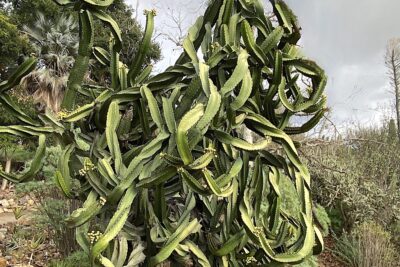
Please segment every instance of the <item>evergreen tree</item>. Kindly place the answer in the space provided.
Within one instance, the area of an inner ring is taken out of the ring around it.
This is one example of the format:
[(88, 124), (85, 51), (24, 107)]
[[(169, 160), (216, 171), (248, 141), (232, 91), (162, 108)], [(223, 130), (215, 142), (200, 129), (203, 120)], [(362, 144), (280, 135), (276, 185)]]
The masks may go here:
[(17, 25), (13, 23), (12, 19), (4, 12), (0, 10), (0, 68), (0, 79), (6, 79), (8, 75), (10, 68), (12, 69), (20, 61), (18, 57), (22, 54), (29, 54), (32, 50), (30, 47), (28, 38), (24, 35), (19, 32)]

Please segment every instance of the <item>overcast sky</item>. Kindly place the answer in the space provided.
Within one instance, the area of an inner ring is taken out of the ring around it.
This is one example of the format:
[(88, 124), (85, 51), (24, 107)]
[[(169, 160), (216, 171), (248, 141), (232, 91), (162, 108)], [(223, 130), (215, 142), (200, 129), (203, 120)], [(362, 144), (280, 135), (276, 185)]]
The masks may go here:
[[(306, 55), (315, 60), (325, 69), (329, 77), (329, 82), (327, 88), (328, 101), (334, 120), (338, 123), (351, 120), (356, 120), (365, 123), (372, 121), (378, 121), (382, 113), (381, 107), (387, 105), (391, 97), (388, 92), (389, 86), (384, 63), (385, 48), (389, 39), (400, 36), (400, 0), (285, 0), (298, 16), (302, 30), (302, 36), (301, 45)], [(159, 13), (156, 18), (157, 34), (168, 31), (172, 36), (179, 36), (178, 31), (172, 27), (174, 23), (170, 19), (172, 11), (177, 16), (181, 13), (184, 27), (190, 26), (205, 8), (198, 5), (200, 0), (139, 0), (139, 20), (143, 21), (142, 9), (155, 7)], [(162, 44), (163, 59), (157, 66), (159, 71), (173, 63), (180, 52), (173, 44), (160, 34), (156, 40)], [(126, 1), (136, 7), (137, 0)]]

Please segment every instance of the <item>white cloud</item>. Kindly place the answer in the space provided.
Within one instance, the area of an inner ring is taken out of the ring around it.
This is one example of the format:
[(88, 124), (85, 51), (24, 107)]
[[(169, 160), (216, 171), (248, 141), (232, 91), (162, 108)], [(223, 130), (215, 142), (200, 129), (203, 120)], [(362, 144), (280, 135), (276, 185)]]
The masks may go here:
[(303, 30), (303, 36), (302, 43), (305, 53), (318, 62), (321, 66), (325, 68), (330, 79), (327, 89), (329, 102), (332, 107), (335, 120), (340, 123), (348, 119), (357, 119), (365, 122), (370, 120), (375, 121), (380, 117), (378, 108), (389, 102), (391, 97), (388, 93), (388, 81), (384, 64), (384, 54), (387, 41), (396, 36), (400, 37), (400, 33), (395, 25), (400, 25), (400, 18), (397, 13), (400, 8), (400, 1), (386, 0), (325, 0), (321, 1), (315, 0), (298, 1), (294, 0), (286, 0), (298, 16)]
[[(387, 41), (391, 38), (400, 36), (399, 28), (400, 20), (398, 13), (400, 9), (400, 1), (394, 0), (289, 0), (285, 1), (291, 6), (299, 18), (302, 29), (303, 36), (301, 44), (306, 55), (315, 60), (325, 69), (329, 77), (329, 82), (327, 87), (328, 101), (333, 110), (334, 119), (338, 124), (350, 119), (365, 121), (377, 121), (379, 117), (378, 107), (389, 101), (390, 96), (387, 92), (388, 85), (384, 63), (384, 54)], [(199, 1), (191, 0), (140, 0), (139, 15), (140, 21), (145, 22), (141, 11), (146, 8), (157, 8), (158, 12), (156, 19), (157, 31), (160, 32), (170, 30), (169, 8), (186, 15), (184, 19), (184, 26), (187, 27), (193, 23), (204, 7), (200, 6)], [(160, 37), (156, 40), (162, 44), (162, 51), (164, 58), (157, 66), (159, 71), (174, 63), (180, 52), (173, 44)], [(138, 0), (126, 1), (135, 7)]]
[(181, 22), (182, 32), (186, 32), (188, 28), (192, 25), (205, 8), (205, 6), (198, 3), (203, 1), (186, 0), (129, 0), (125, 1), (136, 9), (138, 1), (139, 1), (138, 12), (138, 19), (144, 28), (145, 22), (145, 16), (142, 15), (144, 9), (157, 9), (157, 15), (155, 18), (155, 31), (156, 41), (161, 44), (162, 60), (156, 64), (155, 71), (161, 71), (173, 64), (182, 52), (182, 48), (176, 46), (173, 42), (169, 41), (167, 37), (161, 34), (167, 34), (172, 37), (176, 38), (180, 34), (176, 24), (172, 17), (172, 15), (176, 17)]

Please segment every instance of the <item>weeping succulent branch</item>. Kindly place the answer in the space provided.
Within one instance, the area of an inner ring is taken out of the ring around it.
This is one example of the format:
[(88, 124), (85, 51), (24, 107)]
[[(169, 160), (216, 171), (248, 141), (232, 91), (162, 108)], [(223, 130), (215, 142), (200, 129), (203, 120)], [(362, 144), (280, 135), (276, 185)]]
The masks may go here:
[[(212, 1), (205, 14), (196, 21), (184, 41), (184, 51), (175, 64), (162, 73), (151, 76), (151, 66), (142, 67), (153, 29), (154, 11), (146, 12), (147, 20), (146, 32), (134, 64), (128, 69), (118, 58), (121, 43), (118, 27), (103, 9), (113, 1), (81, 0), (58, 0), (58, 4), (77, 5), (80, 17), (80, 48), (69, 82), (63, 105), (67, 110), (55, 115), (45, 114), (35, 125), (0, 128), (0, 132), (12, 134), (41, 136), (57, 134), (63, 140), (65, 149), (59, 161), (59, 168), (55, 177), (59, 186), (68, 197), (87, 198), (82, 208), (75, 211), (67, 221), (71, 227), (76, 227), (78, 242), (91, 258), (93, 264), (108, 266), (155, 266), (167, 260), (183, 265), (195, 262), (202, 266), (283, 266), (288, 263), (298, 263), (310, 255), (320, 253), (323, 247), (322, 235), (313, 223), (310, 193), (311, 179), (307, 168), (301, 161), (290, 135), (307, 132), (314, 127), (325, 112), (326, 99), (323, 93), (327, 81), (324, 71), (315, 63), (302, 57), (296, 44), (300, 37), (297, 19), (283, 1), (271, 1), (275, 18), (266, 17), (261, 1), (218, 0)], [(88, 59), (92, 53), (101, 64), (109, 66), (113, 87), (107, 88), (84, 85), (82, 75), (86, 71)], [(110, 27), (114, 40), (109, 50), (93, 48), (92, 16), (101, 20)], [(282, 179), (290, 179), (296, 189), (300, 205), (295, 211), (285, 208)], [(95, 97), (94, 101), (71, 111), (77, 93)], [(2, 94), (30, 69), (20, 67), (17, 77), (0, 84)], [(289, 126), (299, 115), (303, 124), (295, 127)], [(252, 142), (242, 133), (244, 129), (258, 140)], [(73, 181), (79, 181), (80, 190), (72, 190)], [(15, 109), (23, 122), (27, 122), (22, 113)], [(301, 82), (305, 76), (310, 82), (305, 86)], [(20, 181), (19, 177), (10, 177), (14, 181)]]

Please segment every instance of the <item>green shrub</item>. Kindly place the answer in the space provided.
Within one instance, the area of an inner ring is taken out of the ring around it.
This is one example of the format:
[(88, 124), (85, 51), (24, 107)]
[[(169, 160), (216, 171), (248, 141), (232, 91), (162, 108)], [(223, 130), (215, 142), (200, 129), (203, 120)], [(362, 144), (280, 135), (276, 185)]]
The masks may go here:
[(400, 221), (397, 221), (390, 224), (390, 231), (392, 234), (393, 239), (393, 243), (395, 244), (397, 248), (400, 248)]
[(359, 264), (361, 256), (359, 254), (358, 245), (359, 245), (357, 240), (352, 236), (346, 232), (345, 232), (339, 237), (337, 237), (335, 233), (334, 236), (335, 242), (335, 246), (333, 250), (334, 254), (343, 262), (347, 264), (348, 266), (353, 267), (359, 267)]
[(356, 227), (351, 234), (344, 233), (340, 238), (336, 238), (336, 242), (334, 252), (342, 261), (352, 267), (391, 267), (397, 266), (397, 255), (395, 247), (391, 242), (391, 238), (390, 233), (385, 231), (382, 227), (375, 223), (371, 222), (367, 222)]
[(355, 224), (367, 221), (375, 221), (389, 230), (391, 226), (400, 220), (400, 186), (399, 182), (400, 172), (400, 146), (394, 144), (387, 138), (390, 134), (388, 128), (361, 128), (348, 133), (343, 139), (335, 139), (324, 142), (321, 146), (306, 147), (302, 149), (306, 158), (310, 159), (309, 164), (314, 183), (312, 189), (315, 200), (329, 210), (335, 218), (333, 223), (336, 229), (341, 220), (346, 231), (350, 231)]
[(329, 235), (329, 231), (331, 227), (331, 220), (327, 212), (324, 207), (318, 204), (314, 206), (313, 210), (315, 219), (316, 219), (317, 223), (318, 224), (324, 237), (328, 236)]
[(73, 253), (64, 259), (55, 261), (52, 261), (49, 265), (49, 267), (91, 267), (88, 255), (84, 252), (82, 251), (78, 251)]
[(329, 219), (331, 222), (331, 228), (335, 233), (339, 233), (343, 232), (344, 226), (344, 221), (343, 214), (341, 213), (339, 208), (330, 207), (325, 211), (327, 211)]
[[(34, 216), (36, 230), (41, 233), (47, 233), (47, 238), (53, 240), (62, 255), (67, 256), (78, 248), (78, 246), (75, 240), (75, 231), (67, 226), (65, 219), (78, 207), (79, 201), (68, 199), (60, 192), (54, 180), (54, 177), (58, 160), (62, 151), (60, 147), (56, 146), (57, 147), (50, 147), (46, 150), (46, 154), (43, 160), (43, 166), (38, 178), (41, 179), (23, 183), (21, 183), (16, 186), (16, 191), (19, 196), (27, 195), (36, 201), (38, 209)], [(30, 164), (28, 161), (27, 165), (28, 169)]]

